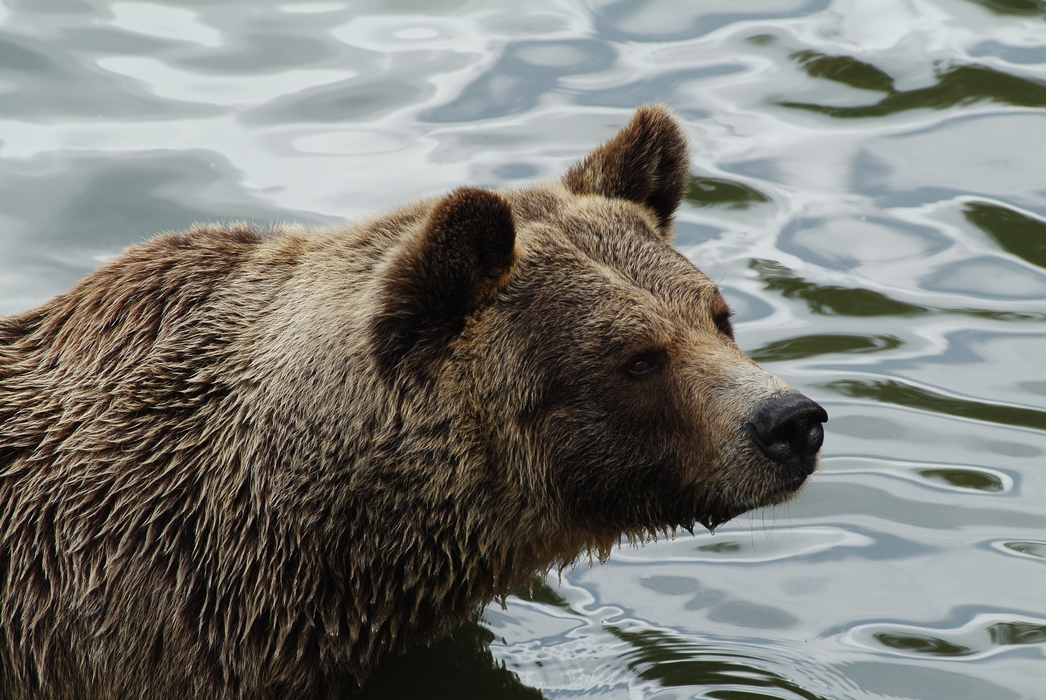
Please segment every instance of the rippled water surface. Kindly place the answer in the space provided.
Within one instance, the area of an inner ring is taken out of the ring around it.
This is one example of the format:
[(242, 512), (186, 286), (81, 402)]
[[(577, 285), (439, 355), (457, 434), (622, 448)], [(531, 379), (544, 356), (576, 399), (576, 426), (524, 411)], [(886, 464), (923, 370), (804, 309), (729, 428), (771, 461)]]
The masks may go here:
[(1046, 4), (1039, 0), (692, 0), (486, 3), (444, 0), (291, 3), (0, 1), (0, 314), (18, 311), (57, 293), (133, 241), (202, 220), (337, 222), (466, 183), (497, 187), (555, 175), (624, 123), (641, 102), (666, 102), (685, 120), (695, 156), (691, 191), (679, 217), (677, 247), (721, 284), (736, 313), (739, 344), (763, 364), (821, 402), (830, 412), (822, 469), (795, 502), (740, 517), (714, 534), (684, 535), (614, 552), (606, 566), (580, 564), (518, 593), (448, 639), (389, 662), (367, 690), (372, 698), (975, 699), (1046, 698)]

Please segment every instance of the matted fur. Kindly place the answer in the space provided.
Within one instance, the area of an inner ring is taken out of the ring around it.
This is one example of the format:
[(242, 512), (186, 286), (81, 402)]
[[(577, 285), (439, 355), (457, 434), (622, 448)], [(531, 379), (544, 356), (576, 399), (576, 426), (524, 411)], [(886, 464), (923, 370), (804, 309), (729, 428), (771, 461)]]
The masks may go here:
[(497, 192), (464, 189), (347, 227), (309, 232), (291, 227), (263, 235), (245, 226), (200, 226), (133, 246), (69, 291), (32, 310), (0, 320), (0, 698), (336, 698), (357, 689), (384, 654), (442, 631), (540, 571), (572, 562), (587, 551), (603, 557), (620, 538), (721, 522), (743, 511), (788, 497), (814, 466), (789, 471), (767, 459), (750, 440), (748, 424), (756, 405), (792, 389), (750, 362), (733, 343), (726, 305), (713, 283), (670, 247), (671, 221), (688, 181), (687, 143), (680, 127), (663, 107), (645, 107), (623, 131), (556, 182)]

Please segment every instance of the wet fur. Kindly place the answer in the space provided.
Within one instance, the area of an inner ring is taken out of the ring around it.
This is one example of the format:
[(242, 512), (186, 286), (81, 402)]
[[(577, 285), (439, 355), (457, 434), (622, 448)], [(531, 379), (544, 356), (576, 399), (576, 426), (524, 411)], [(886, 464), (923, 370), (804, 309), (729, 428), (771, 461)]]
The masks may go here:
[[(67, 292), (0, 325), (0, 698), (336, 698), (356, 690), (386, 653), (446, 630), (478, 607), (541, 572), (593, 551), (603, 557), (621, 537), (724, 521), (738, 512), (785, 498), (800, 484), (774, 473), (743, 433), (752, 405), (789, 387), (749, 362), (732, 342), (727, 307), (712, 282), (669, 246), (671, 220), (685, 190), (689, 169), (685, 136), (665, 109), (650, 106), (558, 182), (496, 192), (464, 188), (346, 228), (309, 232), (292, 227), (263, 235), (247, 227), (201, 226), (134, 246)], [(621, 368), (646, 353), (665, 365), (638, 382)]]

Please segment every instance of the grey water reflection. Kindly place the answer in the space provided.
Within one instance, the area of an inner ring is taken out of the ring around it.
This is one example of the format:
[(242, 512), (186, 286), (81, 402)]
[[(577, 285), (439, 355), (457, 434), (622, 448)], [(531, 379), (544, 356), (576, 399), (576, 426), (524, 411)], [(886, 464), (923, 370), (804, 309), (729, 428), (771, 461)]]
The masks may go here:
[(556, 88), (561, 78), (604, 71), (612, 67), (617, 53), (604, 41), (585, 39), (568, 40), (512, 42), (504, 49), (496, 63), (474, 82), (466, 86), (455, 99), (448, 103), (426, 111), (420, 115), (422, 119), (435, 122), (475, 121), (523, 113), (534, 108), (541, 96)]
[(884, 0), (870, 4), (830, 0), (611, 0), (593, 3), (529, 0), (496, 6), (464, 0), (228, 0), (211, 4), (184, 0), (15, 0), (0, 4), (0, 314), (23, 310), (64, 289), (122, 248), (147, 236), (205, 221), (336, 223), (463, 184), (506, 187), (554, 175), (619, 126), (639, 102), (665, 102), (683, 118), (694, 148), (691, 186), (677, 220), (676, 246), (719, 283), (732, 307), (739, 345), (758, 361), (828, 407), (823, 466), (796, 501), (742, 516), (712, 535), (660, 534), (640, 548), (621, 546), (605, 566), (582, 563), (539, 579), (445, 638), (392, 659), (364, 690), (364, 697), (845, 699), (1039, 698), (1046, 645), (1043, 576), (1046, 554), (1046, 157), (1046, 4), (1038, 0)]

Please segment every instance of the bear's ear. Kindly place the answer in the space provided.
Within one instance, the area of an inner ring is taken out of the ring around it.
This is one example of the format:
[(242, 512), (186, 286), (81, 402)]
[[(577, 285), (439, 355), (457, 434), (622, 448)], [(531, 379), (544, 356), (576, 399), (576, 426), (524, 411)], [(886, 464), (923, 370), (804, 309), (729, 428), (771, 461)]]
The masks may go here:
[(493, 191), (463, 187), (449, 194), (435, 205), (420, 236), (407, 241), (394, 254), (380, 285), (379, 308), (371, 324), (371, 331), (380, 370), (388, 378), (411, 371), (422, 371), (444, 351), (451, 339), (463, 329), (467, 317), (495, 294), (507, 280), (515, 261), (515, 222), (509, 202)]
[(595, 149), (582, 161), (573, 166), (564, 177), (565, 186), (576, 194), (594, 194), (629, 200), (647, 206), (657, 217), (663, 232), (667, 235), (674, 215), (685, 194), (689, 180), (689, 151), (686, 136), (676, 118), (662, 105), (646, 106), (638, 108), (630, 123), (609, 140)]

